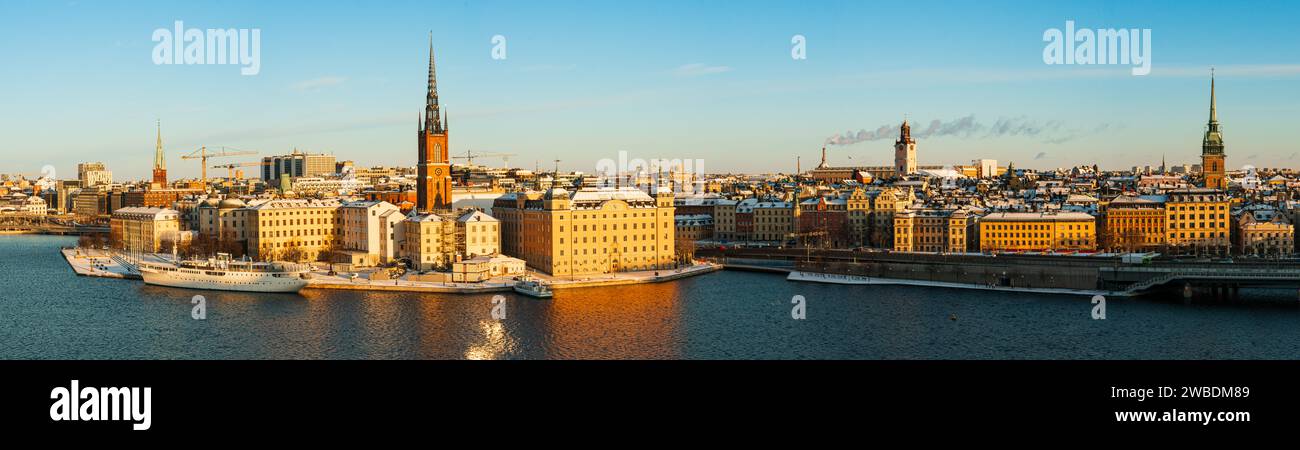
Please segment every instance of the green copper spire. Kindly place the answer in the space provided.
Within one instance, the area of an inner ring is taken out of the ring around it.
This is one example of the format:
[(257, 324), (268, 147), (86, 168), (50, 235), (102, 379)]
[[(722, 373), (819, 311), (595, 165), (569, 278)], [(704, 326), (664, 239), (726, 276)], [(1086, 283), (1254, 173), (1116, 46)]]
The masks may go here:
[(1214, 74), (1212, 68), (1211, 85), (1210, 117), (1207, 125), (1203, 143), (1203, 154), (1223, 154), (1224, 144), (1219, 123), (1217, 119), (1216, 94)]

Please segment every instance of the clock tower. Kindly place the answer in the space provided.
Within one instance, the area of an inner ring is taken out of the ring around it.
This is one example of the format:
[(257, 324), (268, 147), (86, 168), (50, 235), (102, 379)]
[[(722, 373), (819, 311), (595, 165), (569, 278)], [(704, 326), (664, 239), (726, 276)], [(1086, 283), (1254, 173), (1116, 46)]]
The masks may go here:
[(448, 211), (452, 209), (451, 188), (452, 180), (451, 173), (446, 120), (442, 116), (438, 100), (433, 48), (431, 34), (430, 43), (428, 80), (426, 107), (418, 127), (418, 137), (419, 154), (418, 158), (417, 207), (418, 212), (429, 213)]
[(1217, 116), (1215, 100), (1215, 90), (1213, 73), (1212, 71), (1210, 110), (1209, 118), (1203, 140), (1202, 153), (1202, 170), (1204, 178), (1204, 187), (1215, 189), (1227, 189), (1227, 183), (1225, 175), (1225, 163), (1224, 142)]

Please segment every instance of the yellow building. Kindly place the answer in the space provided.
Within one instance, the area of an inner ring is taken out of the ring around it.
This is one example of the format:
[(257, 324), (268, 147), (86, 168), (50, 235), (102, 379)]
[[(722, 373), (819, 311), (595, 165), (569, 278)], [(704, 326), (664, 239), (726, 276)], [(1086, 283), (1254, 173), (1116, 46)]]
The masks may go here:
[(966, 211), (951, 209), (925, 209), (921, 210), (908, 210), (894, 215), (894, 251), (905, 252), (938, 252), (963, 253), (968, 251), (968, 227), (972, 223)]
[(894, 245), (893, 228), (895, 214), (902, 212), (911, 206), (915, 200), (915, 195), (913, 191), (894, 188), (888, 188), (878, 192), (871, 201), (872, 208), (870, 221), (871, 229), (869, 233), (869, 245), (880, 248), (890, 248)]
[(1035, 212), (1029, 213), (1002, 212), (986, 215), (980, 221), (980, 248), (982, 252), (1036, 251), (1090, 251), (1096, 249), (1095, 218), (1089, 214), (1076, 212)]
[(666, 190), (660, 190), (653, 197), (635, 188), (618, 188), (584, 188), (571, 194), (563, 189), (551, 189), (544, 193), (518, 193), (508, 194), (496, 200), (492, 212), (502, 224), (502, 249), (505, 254), (523, 259), (534, 269), (556, 276), (592, 275), (624, 271), (655, 270), (673, 268), (675, 259), (674, 195)]
[(163, 249), (164, 241), (172, 241), (179, 238), (180, 220), (179, 211), (159, 208), (123, 208), (112, 212), (110, 224), (110, 241), (113, 248), (129, 252), (144, 253), (157, 253), (161, 251), (170, 251), (170, 248)]
[(857, 187), (846, 196), (847, 222), (846, 226), (850, 241), (856, 246), (867, 245), (871, 226), (871, 210), (872, 200), (865, 190)]
[(435, 214), (409, 217), (399, 224), (398, 238), (399, 257), (408, 259), (416, 271), (425, 271), (447, 269), (455, 262), (456, 247), (457, 241), (456, 236), (457, 226), (454, 217), (446, 217)]
[(1139, 197), (1119, 196), (1109, 202), (1105, 209), (1103, 237), (1101, 243), (1105, 248), (1115, 251), (1157, 250), (1166, 244), (1167, 227), (1165, 197), (1161, 196), (1145, 196)]
[(1243, 254), (1257, 256), (1291, 256), (1294, 252), (1294, 226), (1286, 215), (1275, 209), (1260, 208), (1243, 211), (1235, 222), (1236, 229), (1233, 233), (1239, 251)]
[(752, 206), (753, 222), (753, 230), (751, 240), (758, 241), (785, 241), (787, 237), (797, 231), (797, 218), (799, 214), (799, 210), (793, 203), (781, 202), (762, 201), (756, 203)]
[(276, 199), (242, 209), (246, 223), (249, 255), (256, 255), (263, 260), (279, 260), (310, 261), (318, 259), (321, 252), (342, 249), (342, 224), (339, 217), (341, 204), (338, 200)]
[(1231, 244), (1229, 234), (1229, 215), (1230, 197), (1223, 191), (1214, 189), (1191, 188), (1169, 191), (1166, 210), (1167, 220), (1167, 242), (1174, 252), (1191, 253), (1227, 254)]

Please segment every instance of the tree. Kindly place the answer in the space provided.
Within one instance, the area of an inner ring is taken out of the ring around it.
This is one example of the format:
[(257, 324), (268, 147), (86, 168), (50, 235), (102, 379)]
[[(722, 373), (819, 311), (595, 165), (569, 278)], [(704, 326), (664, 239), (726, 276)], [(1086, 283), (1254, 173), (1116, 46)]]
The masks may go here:
[(304, 261), (307, 256), (306, 252), (301, 249), (299, 241), (295, 240), (287, 244), (287, 245), (278, 255), (280, 259), (288, 262), (299, 263)]
[(696, 246), (696, 242), (691, 239), (680, 239), (680, 238), (675, 241), (676, 258), (679, 264), (691, 264), (694, 258)]

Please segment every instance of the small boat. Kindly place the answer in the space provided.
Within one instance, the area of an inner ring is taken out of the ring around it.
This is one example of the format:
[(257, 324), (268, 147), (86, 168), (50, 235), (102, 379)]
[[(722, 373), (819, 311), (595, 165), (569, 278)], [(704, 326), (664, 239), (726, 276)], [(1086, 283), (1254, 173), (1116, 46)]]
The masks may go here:
[(244, 261), (232, 260), (229, 254), (219, 254), (215, 259), (182, 261), (175, 263), (141, 263), (138, 268), (143, 279), (146, 284), (179, 288), (266, 293), (296, 293), (309, 284), (305, 276), (310, 270), (309, 266), (293, 264)]
[(516, 281), (513, 287), (514, 291), (521, 294), (537, 298), (553, 298), (553, 293), (544, 283), (539, 280), (534, 279), (530, 277), (525, 276), (516, 278)]

